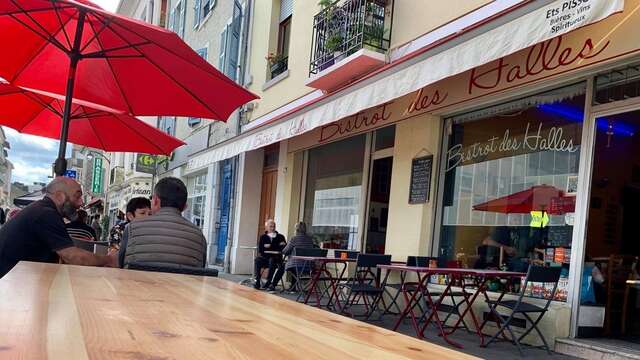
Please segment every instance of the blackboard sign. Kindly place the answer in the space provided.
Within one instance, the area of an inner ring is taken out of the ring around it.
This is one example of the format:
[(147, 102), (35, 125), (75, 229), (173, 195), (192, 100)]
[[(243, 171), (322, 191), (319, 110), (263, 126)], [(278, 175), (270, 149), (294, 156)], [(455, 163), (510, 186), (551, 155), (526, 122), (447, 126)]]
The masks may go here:
[(425, 203), (429, 201), (431, 177), (433, 160), (433, 155), (423, 156), (412, 160), (410, 185), (409, 200), (409, 204), (414, 204)]

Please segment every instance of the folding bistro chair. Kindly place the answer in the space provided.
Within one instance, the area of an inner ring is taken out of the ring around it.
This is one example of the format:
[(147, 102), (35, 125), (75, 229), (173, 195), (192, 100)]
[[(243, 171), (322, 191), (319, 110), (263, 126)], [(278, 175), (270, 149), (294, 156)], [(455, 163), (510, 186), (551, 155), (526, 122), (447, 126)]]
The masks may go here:
[[(508, 309), (510, 312), (506, 321), (504, 321), (495, 335), (493, 335), (489, 341), (481, 346), (485, 347), (492, 343), (501, 333), (504, 338), (504, 331), (507, 330), (511, 336), (511, 342), (516, 345), (521, 355), (523, 355), (520, 341), (533, 330), (537, 332), (544, 345), (542, 346), (551, 354), (549, 347), (542, 333), (537, 326), (547, 311), (556, 291), (561, 271), (561, 267), (552, 267), (530, 266), (520, 293), (518, 300), (502, 300), (504, 293), (496, 300), (488, 300), (491, 316), (499, 325), (502, 321), (502, 317), (496, 308), (501, 307)], [(542, 307), (522, 301), (527, 287), (529, 283), (553, 284), (553, 289), (547, 300), (545, 305)], [(516, 337), (510, 326), (516, 314), (521, 314), (531, 325), (520, 337)], [(482, 322), (481, 330), (489, 319), (489, 317)], [(535, 320), (528, 314), (538, 314)]]
[[(312, 278), (312, 273), (315, 267), (315, 263), (311, 261), (307, 261), (301, 269), (296, 269), (296, 274), (292, 275), (296, 281), (296, 289), (298, 293), (297, 301), (299, 301), (306, 291), (311, 289), (305, 289), (305, 286), (303, 285), (303, 281), (309, 282)], [(302, 256), (323, 258), (327, 256), (328, 251), (327, 249), (311, 248), (294, 248), (293, 251), (292, 256)], [(323, 281), (321, 277), (317, 281)]]
[[(373, 305), (377, 298), (381, 296), (385, 288), (381, 285), (380, 272), (377, 265), (391, 265), (391, 255), (367, 254), (358, 254), (356, 262), (356, 268), (354, 274), (348, 279), (346, 283), (338, 285), (340, 290), (347, 289), (347, 294), (344, 298), (344, 302), (339, 311), (343, 314), (349, 308), (358, 305), (363, 305), (366, 309), (364, 316), (368, 317), (374, 308)], [(361, 298), (362, 303), (358, 302)], [(355, 315), (351, 313), (352, 318)]]
[[(399, 305), (397, 301), (402, 292), (402, 287), (405, 282), (404, 281), (405, 274), (401, 273), (401, 283), (385, 284), (385, 287), (394, 289), (397, 292), (392, 297), (390, 293), (389, 296), (391, 300), (389, 304), (385, 306), (384, 311), (381, 313), (380, 318), (387, 314), (398, 314), (402, 312)], [(428, 267), (430, 258), (423, 256), (407, 256), (406, 266), (417, 267)], [(396, 307), (397, 313), (393, 313), (389, 310), (394, 306)], [(409, 283), (414, 289), (417, 288), (417, 284), (413, 283)], [(383, 301), (382, 296), (376, 303), (374, 307), (378, 308), (377, 307), (379, 301)], [(422, 307), (418, 304), (420, 309), (422, 313)], [(372, 313), (376, 310), (375, 308), (370, 312)], [(384, 290), (389, 293), (386, 289)]]

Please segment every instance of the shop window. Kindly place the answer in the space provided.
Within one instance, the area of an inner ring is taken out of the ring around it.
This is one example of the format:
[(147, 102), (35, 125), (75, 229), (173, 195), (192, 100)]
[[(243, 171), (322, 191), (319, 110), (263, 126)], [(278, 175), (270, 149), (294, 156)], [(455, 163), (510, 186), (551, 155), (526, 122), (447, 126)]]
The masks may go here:
[(395, 124), (375, 131), (374, 142), (374, 151), (377, 151), (385, 149), (394, 147), (395, 137)]
[(595, 79), (595, 89), (593, 99), (593, 105), (605, 104), (616, 101), (624, 100), (640, 96), (640, 64), (636, 64), (620, 68), (611, 70), (605, 73), (599, 74)]
[(304, 220), (307, 224), (308, 229), (317, 245), (326, 248), (354, 249), (358, 246), (360, 230), (359, 230), (365, 144), (365, 134), (356, 137), (315, 148), (308, 151), (308, 160), (307, 179), (304, 206)]
[(207, 176), (206, 174), (202, 174), (188, 179), (188, 198), (186, 210), (184, 216), (190, 221), (201, 229), (203, 228), (204, 222), (204, 213), (206, 198)]
[[(456, 260), (462, 267), (499, 269), (526, 272), (530, 264), (563, 267), (563, 274), (556, 300), (566, 300), (570, 251), (572, 243), (573, 215), (575, 208), (575, 186), (577, 182), (581, 135), (584, 114), (585, 84), (578, 84), (449, 119), (448, 151), (444, 154), (445, 176), (439, 255), (449, 260)], [(520, 283), (492, 283), (489, 288), (505, 286), (512, 291), (518, 291)], [(544, 296), (546, 289), (532, 289), (530, 295)]]

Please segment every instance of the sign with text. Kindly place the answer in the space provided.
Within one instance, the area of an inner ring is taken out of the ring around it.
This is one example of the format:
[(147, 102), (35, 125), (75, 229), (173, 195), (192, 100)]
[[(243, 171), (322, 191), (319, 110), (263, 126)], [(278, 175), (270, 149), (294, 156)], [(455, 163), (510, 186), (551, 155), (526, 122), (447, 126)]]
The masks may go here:
[(69, 169), (68, 171), (67, 169), (63, 175), (63, 176), (75, 179), (77, 179), (77, 171), (72, 169)]
[(92, 182), (91, 193), (102, 193), (102, 181), (103, 177), (102, 160), (101, 158), (95, 157), (93, 161), (93, 167)]
[(145, 154), (137, 154), (136, 161), (136, 171), (139, 172), (151, 174), (154, 174), (156, 170), (156, 165), (157, 157), (153, 155)]
[(412, 160), (411, 171), (411, 175), (409, 197), (409, 204), (417, 204), (429, 202), (431, 176), (432, 172), (433, 159), (433, 155), (423, 156)]

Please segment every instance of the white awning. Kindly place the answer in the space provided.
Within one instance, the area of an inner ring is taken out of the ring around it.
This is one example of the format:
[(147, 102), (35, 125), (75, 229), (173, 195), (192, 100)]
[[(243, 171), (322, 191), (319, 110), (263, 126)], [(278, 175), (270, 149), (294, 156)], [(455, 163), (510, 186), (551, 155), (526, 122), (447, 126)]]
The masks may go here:
[(272, 125), (266, 125), (247, 132), (227, 142), (206, 151), (189, 160), (187, 171), (192, 171), (212, 163), (298, 135), (416, 91), (445, 78), (458, 74), (545, 41), (570, 32), (578, 28), (601, 20), (624, 9), (624, 0), (593, 0), (586, 2), (559, 0), (525, 14), (506, 23), (482, 33), (464, 42), (448, 48), (442, 47), (438, 53), (438, 47), (426, 58), (407, 66), (393, 67), (369, 81), (364, 81), (315, 101), (302, 109), (280, 119)]

